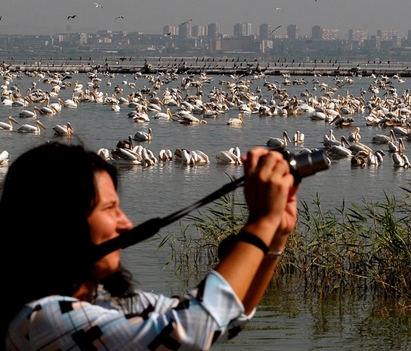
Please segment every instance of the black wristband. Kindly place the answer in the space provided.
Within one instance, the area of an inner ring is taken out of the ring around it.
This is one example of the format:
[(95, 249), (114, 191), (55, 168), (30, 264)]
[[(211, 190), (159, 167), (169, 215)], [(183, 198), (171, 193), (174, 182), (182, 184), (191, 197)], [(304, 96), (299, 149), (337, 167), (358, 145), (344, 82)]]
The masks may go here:
[(264, 255), (268, 254), (269, 248), (259, 237), (258, 237), (244, 230), (241, 230), (236, 237), (238, 241), (241, 241), (246, 242), (252, 245), (257, 247), (263, 251)]
[(269, 249), (265, 243), (261, 239), (254, 235), (243, 230), (236, 234), (232, 234), (228, 236), (220, 242), (218, 249), (218, 256), (220, 260), (225, 257), (228, 252), (230, 252), (234, 244), (239, 241), (243, 241), (255, 246), (262, 250), (265, 256), (268, 253)]

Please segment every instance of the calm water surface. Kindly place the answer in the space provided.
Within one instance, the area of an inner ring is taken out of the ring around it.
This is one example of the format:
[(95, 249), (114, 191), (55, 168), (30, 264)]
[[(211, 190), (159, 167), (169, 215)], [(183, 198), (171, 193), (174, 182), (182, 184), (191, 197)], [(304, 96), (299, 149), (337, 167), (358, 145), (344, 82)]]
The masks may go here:
[[(269, 137), (281, 137), (284, 130), (292, 135), (298, 129), (305, 134), (304, 148), (321, 148), (324, 135), (332, 128), (337, 137), (348, 134), (351, 129), (337, 129), (324, 122), (311, 120), (308, 114), (295, 117), (259, 117), (253, 114), (246, 116), (243, 128), (235, 128), (227, 125), (228, 118), (237, 117), (238, 111), (234, 109), (216, 119), (209, 119), (207, 124), (188, 126), (169, 121), (152, 119), (146, 124), (137, 124), (126, 115), (133, 109), (121, 104), (121, 112), (112, 112), (109, 106), (92, 103), (83, 103), (76, 109), (63, 108), (62, 112), (55, 116), (37, 116), (49, 128), (38, 135), (23, 134), (4, 131), (0, 132), (0, 151), (8, 150), (12, 160), (28, 149), (48, 140), (55, 140), (51, 129), (55, 125), (70, 122), (75, 129), (75, 133), (88, 148), (96, 151), (102, 147), (112, 149), (119, 140), (151, 127), (153, 131), (153, 142), (142, 144), (157, 154), (163, 148), (173, 150), (177, 148), (200, 149), (210, 157), (211, 164), (199, 166), (184, 166), (173, 161), (146, 168), (138, 166), (120, 168), (120, 193), (122, 207), (136, 225), (153, 217), (163, 217), (197, 201), (228, 182), (228, 175), (238, 177), (244, 173), (241, 166), (218, 165), (214, 157), (219, 151), (238, 146), (244, 154), (250, 148), (257, 145), (265, 146)], [(254, 320), (238, 338), (217, 348), (221, 350), (329, 350), (351, 349), (407, 350), (411, 347), (408, 316), (394, 317), (374, 313), (368, 301), (352, 301), (349, 297), (336, 301), (321, 303), (305, 299), (297, 283), (291, 283), (281, 290), (274, 289), (267, 293)], [(394, 168), (388, 152), (383, 163), (380, 167), (352, 168), (349, 159), (333, 161), (329, 169), (303, 180), (299, 196), (300, 200), (311, 203), (318, 194), (324, 209), (340, 208), (343, 201), (348, 204), (384, 200), (385, 194), (403, 196), (404, 192), (398, 186), (408, 186), (411, 170)], [(172, 267), (164, 268), (169, 256), (168, 248), (155, 251), (160, 239), (155, 239), (124, 250), (123, 256), (125, 264), (134, 274), (140, 286), (144, 289), (166, 294), (180, 294), (187, 288), (175, 275)], [(124, 95), (150, 84), (143, 76), (134, 81), (133, 75), (110, 78), (113, 86), (107, 86), (108, 77), (102, 77), (101, 91), (112, 94), (117, 83), (124, 88)], [(361, 128), (362, 141), (371, 146), (371, 137), (377, 134), (388, 134), (388, 130), (365, 126), (365, 114), (354, 115), (356, 125)], [(344, 86), (337, 94), (345, 95), (347, 91), (356, 96), (371, 83), (371, 78), (357, 77), (354, 85)], [(21, 80), (14, 79), (10, 86), (17, 84), (23, 93), (36, 80), (38, 88), (50, 91), (51, 85), (43, 83), (43, 79), (25, 77)], [(0, 106), (0, 120), (5, 121), (8, 115), (16, 117), (20, 123), (34, 124), (34, 119), (22, 119), (17, 116), (23, 108), (18, 107)], [(213, 76), (214, 81), (202, 87), (205, 102), (208, 93), (214, 87), (222, 89), (219, 79), (230, 81), (230, 77)], [(312, 87), (311, 78), (306, 78), (308, 85), (286, 87), (290, 97)], [(251, 89), (261, 86), (264, 97), (269, 98), (271, 93), (263, 89), (263, 80), (252, 80)], [(160, 236), (171, 232), (178, 233), (180, 226), (176, 223), (161, 230)], [(86, 85), (88, 81), (87, 76), (74, 74), (71, 79)], [(166, 88), (180, 87), (180, 79), (161, 87), (159, 94)], [(62, 99), (70, 98), (72, 91), (68, 88), (59, 92)], [(332, 77), (317, 77), (321, 81), (333, 86)], [(400, 95), (410, 85), (406, 82), (397, 86)], [(125, 79), (138, 85), (133, 90), (122, 83)], [(281, 81), (281, 77), (265, 77), (268, 82)], [(7, 168), (0, 168), (0, 180), (4, 177)], [(26, 187), (33, 187), (28, 174)], [(290, 145), (291, 152), (298, 152), (299, 148)], [(24, 109), (32, 110), (32, 104)], [(59, 192), (55, 196), (65, 196)]]

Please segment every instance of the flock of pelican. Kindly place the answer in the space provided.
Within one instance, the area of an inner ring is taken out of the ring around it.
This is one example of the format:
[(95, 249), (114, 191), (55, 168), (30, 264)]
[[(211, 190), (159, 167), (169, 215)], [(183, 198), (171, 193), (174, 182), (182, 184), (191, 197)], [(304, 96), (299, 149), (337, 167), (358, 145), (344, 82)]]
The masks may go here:
[[(3, 81), (1, 88), (1, 105), (20, 108), (15, 116), (8, 116), (6, 121), (0, 121), (0, 130), (36, 134), (48, 129), (41, 120), (41, 116), (57, 116), (65, 109), (76, 109), (84, 103), (97, 103), (108, 107), (115, 113), (122, 113), (123, 106), (129, 111), (126, 115), (132, 122), (147, 126), (152, 118), (189, 125), (206, 125), (209, 119), (221, 118), (229, 112), (235, 112), (237, 117), (227, 118), (226, 124), (230, 127), (241, 128), (251, 120), (243, 117), (254, 115), (260, 117), (296, 117), (305, 116), (313, 121), (320, 121), (330, 126), (329, 133), (323, 136), (323, 147), (331, 163), (334, 159), (350, 158), (352, 166), (378, 165), (382, 163), (385, 156), (390, 153), (394, 167), (411, 167), (405, 152), (405, 140), (411, 141), (411, 99), (408, 88), (399, 93), (394, 83), (402, 84), (406, 81), (399, 76), (388, 77), (383, 75), (369, 77), (370, 84), (367, 90), (361, 90), (357, 97), (347, 90), (344, 94), (340, 93), (342, 87), (353, 85), (355, 77), (333, 77), (333, 86), (320, 81), (320, 75), (314, 76), (309, 90), (309, 82), (303, 78), (292, 79), (289, 74), (282, 74), (283, 81), (271, 80), (261, 72), (251, 76), (231, 75), (217, 81), (203, 73), (196, 75), (179, 75), (174, 71), (163, 73), (147, 74), (137, 73), (132, 77), (134, 82), (125, 79), (113, 88), (110, 82), (117, 76), (111, 73), (95, 71), (87, 74), (87, 85), (74, 80), (70, 75), (46, 72), (10, 72), (3, 66), (0, 71)], [(204, 151), (179, 148), (173, 151), (164, 148), (156, 155), (147, 147), (143, 147), (142, 143), (155, 141), (153, 128), (149, 127), (119, 141), (112, 149), (102, 148), (97, 153), (111, 163), (150, 166), (172, 160), (188, 165), (209, 164), (211, 159)], [(291, 144), (301, 146), (301, 153), (314, 151), (304, 148), (305, 134), (297, 129), (291, 138), (288, 131), (282, 131), (282, 137), (269, 137), (265, 142), (269, 148), (284, 148)], [(220, 163), (242, 165), (239, 147), (233, 147), (215, 154), (215, 162)], [(358, 124), (379, 128), (387, 133), (375, 134), (368, 145), (363, 141)], [(71, 122), (50, 127), (54, 136), (70, 137), (75, 133)], [(32, 79), (31, 86), (24, 94), (16, 83), (25, 75)], [(291, 85), (302, 86), (300, 94), (290, 96), (287, 89)], [(333, 133), (337, 129), (347, 130), (348, 135), (337, 139)], [(0, 166), (8, 165), (9, 153), (0, 156)], [(136, 80), (146, 80), (144, 87), (138, 88)], [(61, 91), (70, 92), (70, 98), (62, 99)], [(33, 124), (19, 122), (19, 120), (34, 120)], [(46, 87), (41, 90), (39, 81)], [(178, 82), (171, 88), (171, 82)], [(208, 93), (203, 92), (208, 85)]]

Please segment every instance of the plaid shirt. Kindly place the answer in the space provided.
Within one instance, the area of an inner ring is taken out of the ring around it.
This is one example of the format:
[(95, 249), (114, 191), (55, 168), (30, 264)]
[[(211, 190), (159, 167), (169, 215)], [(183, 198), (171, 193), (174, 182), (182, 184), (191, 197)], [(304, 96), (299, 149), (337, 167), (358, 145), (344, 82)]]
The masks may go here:
[(231, 338), (238, 334), (251, 317), (243, 315), (243, 306), (223, 277), (212, 270), (198, 287), (183, 297), (167, 297), (136, 290), (136, 295), (130, 298), (114, 299), (107, 295), (99, 294), (95, 305), (71, 297), (61, 296), (49, 296), (27, 304), (14, 318), (9, 326), (5, 350), (15, 351), (20, 350), (45, 350), (49, 351), (80, 350), (87, 351), (96, 350), (154, 350), (158, 351), (185, 350), (208, 350), (215, 342)]

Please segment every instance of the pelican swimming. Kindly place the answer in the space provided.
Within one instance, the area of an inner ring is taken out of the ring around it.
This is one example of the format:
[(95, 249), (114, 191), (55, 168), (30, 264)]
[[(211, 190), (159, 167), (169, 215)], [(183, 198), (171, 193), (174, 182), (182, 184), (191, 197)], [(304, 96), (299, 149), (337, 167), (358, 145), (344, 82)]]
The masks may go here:
[(372, 149), (368, 146), (364, 144), (359, 142), (355, 142), (349, 143), (346, 137), (342, 135), (341, 140), (341, 144), (347, 148), (347, 149), (351, 150), (354, 154), (360, 151), (363, 151), (367, 153), (372, 152)]
[(305, 135), (298, 130), (297, 130), (293, 137), (293, 143), (296, 144), (300, 144), (304, 143), (305, 137)]
[(150, 128), (149, 127), (148, 132), (140, 131), (136, 132), (134, 136), (134, 140), (139, 141), (151, 141), (153, 136), (152, 129)]
[(74, 130), (70, 123), (68, 121), (66, 125), (57, 125), (52, 128), (55, 136), (70, 136), (74, 134)]
[(327, 151), (327, 155), (331, 158), (334, 159), (338, 159), (350, 157), (352, 156), (352, 151), (345, 147), (341, 145), (333, 145), (335, 146), (331, 146)]
[(203, 151), (199, 150), (192, 150), (191, 152), (194, 165), (195, 164), (206, 164), (210, 163), (209, 157)]
[(9, 162), (10, 156), (8, 152), (9, 151), (2, 151), (0, 154), (0, 167), (2, 167), (7, 166)]
[(37, 107), (39, 106), (34, 106), (34, 110), (38, 112), (42, 115), (54, 115), (58, 113), (58, 112), (54, 106), (45, 106)]
[(48, 130), (47, 129), (41, 121), (37, 120), (35, 126), (27, 124), (24, 124), (16, 130), (18, 131), (16, 132), (23, 133), (40, 134), (40, 128), (43, 128), (44, 130)]
[(136, 153), (130, 150), (122, 148), (116, 148), (111, 150), (111, 158), (110, 162), (117, 164), (134, 165), (141, 165), (142, 163), (142, 157)]
[(36, 112), (35, 111), (23, 110), (19, 113), (19, 117), (22, 118), (32, 118), (37, 116)]
[(217, 163), (224, 164), (228, 164), (241, 165), (242, 163), (241, 158), (235, 154), (229, 151), (223, 150), (225, 151), (220, 151), (216, 156)]
[(129, 134), (128, 139), (124, 140), (119, 140), (116, 146), (116, 147), (123, 148), (131, 150), (133, 150), (134, 145), (133, 144), (133, 136)]
[(236, 126), (242, 126), (244, 124), (244, 120), (242, 115), (240, 112), (237, 117), (238, 118), (231, 118), (227, 121), (227, 125)]
[(167, 120), (173, 119), (172, 118), (172, 113), (170, 109), (171, 108), (167, 108), (166, 112), (158, 112), (154, 115), (154, 119)]
[(58, 102), (63, 106), (67, 108), (77, 108), (78, 104), (76, 103), (74, 99), (67, 99), (63, 101), (62, 99), (58, 98)]
[(163, 149), (159, 151), (158, 159), (161, 161), (171, 161), (173, 157), (173, 154), (171, 150), (167, 149)]
[(391, 129), (389, 135), (378, 134), (372, 137), (372, 143), (379, 144), (387, 144), (393, 140), (394, 133), (393, 135), (393, 133)]
[(9, 116), (8, 119), (9, 122), (0, 122), (0, 130), (5, 130), (12, 131), (13, 129), (13, 123), (19, 124), (20, 123), (11, 116)]
[(394, 167), (397, 168), (399, 167), (408, 168), (410, 167), (410, 163), (408, 158), (403, 152), (405, 149), (403, 142), (401, 137), (399, 140), (399, 151), (392, 154), (392, 158), (394, 163)]
[(275, 148), (279, 148), (286, 147), (287, 145), (287, 141), (290, 142), (291, 142), (291, 140), (288, 135), (286, 131), (283, 132), (283, 137), (281, 138), (277, 138), (271, 137), (266, 143), (267, 146)]
[(182, 110), (180, 110), (173, 116), (173, 120), (178, 122), (182, 124), (191, 124), (189, 125), (204, 123), (208, 123), (204, 120), (201, 120), (192, 115), (190, 112)]

